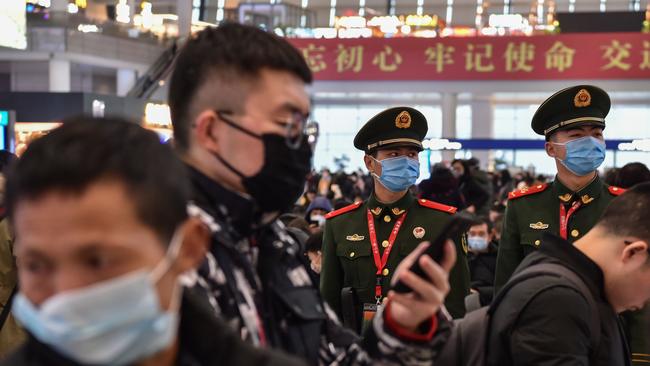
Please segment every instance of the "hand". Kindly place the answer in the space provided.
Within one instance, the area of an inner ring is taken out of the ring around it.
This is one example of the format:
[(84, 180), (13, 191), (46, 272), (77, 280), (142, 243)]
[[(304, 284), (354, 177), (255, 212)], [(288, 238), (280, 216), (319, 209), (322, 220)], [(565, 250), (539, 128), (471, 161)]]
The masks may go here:
[(388, 299), (392, 302), (389, 309), (391, 318), (401, 327), (410, 331), (415, 331), (422, 322), (429, 320), (437, 313), (450, 289), (448, 275), (456, 260), (456, 251), (452, 241), (448, 240), (445, 244), (443, 262), (440, 266), (427, 254), (419, 258), (419, 263), (428, 277), (428, 281), (408, 270), (429, 245), (428, 241), (422, 243), (400, 263), (392, 280), (393, 285), (399, 279), (413, 290), (412, 292), (400, 294), (393, 291), (388, 292)]

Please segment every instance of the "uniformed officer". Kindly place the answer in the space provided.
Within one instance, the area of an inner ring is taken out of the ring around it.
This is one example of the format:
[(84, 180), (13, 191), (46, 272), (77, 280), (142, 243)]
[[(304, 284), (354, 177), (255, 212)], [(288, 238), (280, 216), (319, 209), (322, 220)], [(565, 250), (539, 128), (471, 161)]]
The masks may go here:
[[(371, 316), (375, 306), (387, 295), (393, 273), (399, 262), (422, 242), (434, 240), (446, 223), (456, 211), (454, 207), (416, 198), (408, 191), (419, 176), (418, 153), (423, 149), (422, 142), (427, 132), (427, 121), (423, 114), (415, 109), (407, 107), (396, 107), (385, 110), (368, 121), (356, 135), (354, 142), (356, 148), (365, 151), (364, 161), (367, 168), (374, 178), (374, 192), (367, 201), (353, 204), (328, 214), (325, 228), (321, 277), (321, 291), (324, 298), (343, 318), (346, 324), (359, 331), (363, 313), (365, 321)], [(464, 316), (464, 298), (469, 288), (469, 273), (466, 260), (466, 243), (456, 239), (458, 260), (450, 275), (451, 291), (446, 301), (447, 308), (454, 317)]]
[[(625, 191), (621, 188), (609, 186), (600, 179), (597, 170), (605, 158), (605, 143), (603, 135), (606, 117), (610, 109), (610, 98), (604, 90), (590, 85), (579, 85), (564, 89), (554, 94), (541, 104), (532, 119), (532, 130), (546, 138), (545, 148), (548, 155), (556, 160), (557, 174), (553, 182), (522, 189), (509, 193), (502, 235), (498, 251), (495, 285), (496, 291), (505, 284), (524, 257), (540, 246), (542, 234), (551, 233), (573, 242), (580, 238), (592, 228), (611, 200)], [(639, 320), (640, 314), (627, 314), (633, 352), (638, 353), (634, 358), (650, 359), (645, 335)]]

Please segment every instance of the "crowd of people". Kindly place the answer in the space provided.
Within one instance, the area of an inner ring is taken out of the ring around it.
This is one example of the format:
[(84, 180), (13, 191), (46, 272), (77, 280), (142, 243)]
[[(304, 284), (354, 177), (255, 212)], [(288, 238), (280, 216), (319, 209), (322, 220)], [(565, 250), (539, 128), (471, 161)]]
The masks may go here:
[(186, 41), (176, 61), (168, 90), (174, 134), (173, 144), (162, 144), (154, 133), (122, 118), (72, 117), (48, 134), (32, 142), (18, 160), (9, 154), (0, 155), (0, 176), (4, 181), (0, 227), (0, 302), (0, 364), (13, 366), (106, 365), (164, 366), (253, 365), (625, 365), (650, 363), (650, 311), (645, 305), (650, 298), (650, 226), (646, 215), (650, 202), (650, 170), (640, 162), (598, 174), (606, 153), (603, 132), (611, 101), (604, 89), (581, 84), (555, 93), (541, 105), (532, 120), (532, 130), (545, 137), (546, 154), (557, 163), (554, 177), (509, 168), (487, 173), (476, 158), (434, 163), (429, 177), (420, 178), (419, 156), (429, 123), (421, 112), (405, 105), (382, 110), (358, 131), (353, 146), (364, 152), (362, 169), (351, 173), (312, 170), (312, 154), (317, 138), (309, 127), (310, 99), (306, 89), (313, 77), (301, 54), (282, 38), (253, 27), (231, 24), (201, 31)]

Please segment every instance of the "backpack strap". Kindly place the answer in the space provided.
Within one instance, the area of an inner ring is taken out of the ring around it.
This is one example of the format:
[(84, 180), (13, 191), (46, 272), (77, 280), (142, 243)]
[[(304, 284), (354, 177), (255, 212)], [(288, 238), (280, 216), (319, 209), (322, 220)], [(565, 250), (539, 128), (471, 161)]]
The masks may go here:
[[(562, 265), (553, 263), (538, 263), (526, 268), (514, 275), (496, 296), (490, 307), (489, 312), (490, 316), (496, 311), (498, 305), (512, 288), (530, 278), (538, 278), (541, 276), (548, 276), (566, 279), (571, 287), (578, 291), (586, 300), (590, 309), (592, 309), (590, 323), (590, 342), (591, 346), (590, 359), (593, 360), (600, 344), (601, 328), (601, 322), (597, 304), (591, 292), (585, 283), (576, 272)], [(557, 286), (557, 284), (550, 284), (547, 288)]]

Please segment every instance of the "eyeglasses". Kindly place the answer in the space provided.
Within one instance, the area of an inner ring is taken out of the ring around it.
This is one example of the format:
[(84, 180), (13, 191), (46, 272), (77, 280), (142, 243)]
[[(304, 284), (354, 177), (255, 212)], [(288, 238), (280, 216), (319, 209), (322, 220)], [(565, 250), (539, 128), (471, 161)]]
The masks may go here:
[[(312, 148), (312, 150), (318, 139), (319, 133), (319, 126), (317, 122), (309, 120), (309, 116), (297, 111), (292, 113), (290, 117), (284, 120), (273, 120), (274, 123), (281, 126), (285, 129), (285, 140), (288, 147), (295, 150), (299, 148), (305, 138)], [(225, 115), (232, 115), (233, 113), (229, 111), (216, 111), (220, 118), (227, 122), (233, 127), (251, 136), (260, 137), (260, 136), (244, 128), (230, 119), (225, 117)]]

